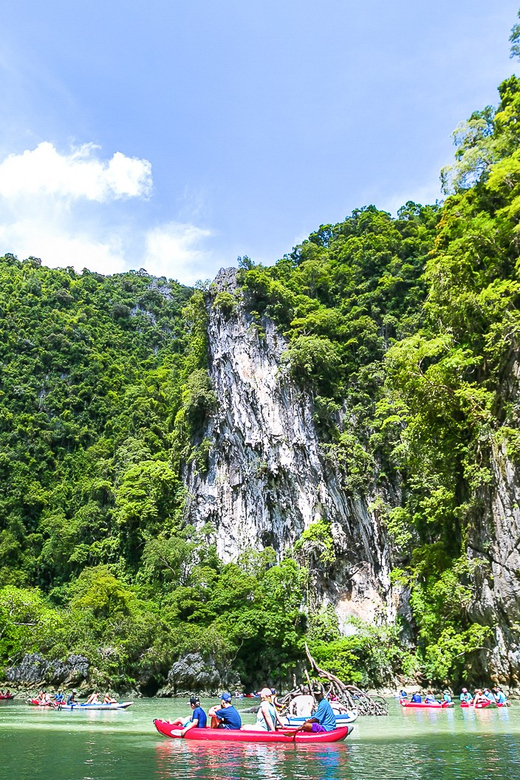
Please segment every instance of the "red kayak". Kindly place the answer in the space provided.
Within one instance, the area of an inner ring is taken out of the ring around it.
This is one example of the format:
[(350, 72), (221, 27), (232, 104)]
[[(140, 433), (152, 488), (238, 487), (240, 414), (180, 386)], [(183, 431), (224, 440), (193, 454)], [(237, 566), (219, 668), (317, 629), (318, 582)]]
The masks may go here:
[(46, 707), (53, 706), (52, 702), (45, 702), (35, 698), (31, 699), (27, 699), (26, 703), (32, 706)]
[(14, 698), (14, 694), (0, 694), (0, 700), (10, 700)]
[[(214, 741), (228, 741), (274, 743), (284, 743), (288, 744), (295, 742), (299, 744), (306, 743), (328, 743), (342, 741), (351, 733), (353, 726), (341, 727), (329, 732), (317, 732), (319, 733), (295, 731), (295, 729), (279, 730), (272, 732), (267, 732), (252, 730), (232, 730), (228, 729), (194, 728), (188, 730), (183, 739), (191, 740)], [(155, 719), (154, 724), (159, 733), (172, 738), (181, 738), (177, 727), (167, 721)]]
[(490, 701), (486, 701), (484, 702), (480, 702), (475, 705), (472, 704), (467, 702), (461, 702), (460, 705), (463, 708), (468, 708), (481, 709), (486, 708), (490, 706), (496, 703), (494, 703)]
[(409, 702), (401, 699), (400, 703), (403, 708), (419, 708), (440, 709), (444, 709), (451, 708), (454, 706), (453, 702), (437, 702), (433, 703), (419, 702)]

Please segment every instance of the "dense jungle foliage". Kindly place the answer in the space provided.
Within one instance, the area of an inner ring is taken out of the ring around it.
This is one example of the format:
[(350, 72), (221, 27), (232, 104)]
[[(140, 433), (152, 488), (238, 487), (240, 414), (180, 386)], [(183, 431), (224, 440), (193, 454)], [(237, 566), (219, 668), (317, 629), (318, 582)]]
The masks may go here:
[[(516, 464), (520, 458), (518, 403), (503, 390), (519, 335), (520, 127), (520, 80), (513, 76), (499, 87), (499, 106), (474, 113), (455, 133), (455, 164), (442, 172), (447, 200), (431, 207), (408, 202), (394, 218), (372, 206), (356, 210), (340, 224), (323, 226), (272, 267), (255, 266), (248, 258), (239, 259), (242, 296), (260, 333), (268, 315), (288, 338), (284, 368), (313, 395), (323, 454), (342, 472), (344, 490), (369, 502), (386, 524), (395, 548), (394, 582), (410, 591), (412, 620), (381, 628), (356, 623), (353, 634), (342, 637), (333, 611), (318, 609), (308, 597), (317, 544), (324, 572), (335, 562), (334, 547), (326, 521), (310, 528), (287, 559), (276, 563), (273, 551), (251, 552), (235, 563), (221, 564), (213, 547), (213, 530), (183, 526), (184, 489), (180, 468), (191, 459), (203, 463), (205, 450), (199, 434), (216, 401), (207, 372), (206, 293), (139, 271), (112, 276), (43, 267), (36, 258), (0, 257), (0, 674), (28, 651), (63, 659), (73, 652), (88, 657), (95, 684), (155, 692), (175, 660), (199, 650), (221, 668), (232, 668), (247, 686), (282, 681), (299, 666), (306, 640), (319, 663), (347, 679), (367, 685), (389, 682), (395, 674), (441, 683), (460, 680), (477, 649), (492, 641), (492, 626), (469, 620), (476, 573), (486, 562), (465, 552), (484, 491), (491, 481), (490, 456), (501, 447)], [(224, 293), (215, 304), (233, 311), (234, 297)]]

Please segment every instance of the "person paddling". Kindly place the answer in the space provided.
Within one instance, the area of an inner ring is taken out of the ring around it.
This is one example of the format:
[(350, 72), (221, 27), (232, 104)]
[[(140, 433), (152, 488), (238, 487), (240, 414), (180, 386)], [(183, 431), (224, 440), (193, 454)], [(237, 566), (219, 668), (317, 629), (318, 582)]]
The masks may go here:
[(212, 707), (208, 713), (211, 718), (211, 728), (222, 728), (234, 730), (240, 730), (242, 723), (240, 715), (232, 703), (232, 698), (230, 692), (225, 692), (221, 694), (221, 705), (219, 709), (217, 706)]
[(321, 685), (313, 690), (314, 697), (318, 703), (317, 709), (313, 717), (306, 721), (302, 726), (302, 730), (316, 733), (333, 731), (336, 727), (336, 719), (330, 703), (325, 698), (323, 688)]

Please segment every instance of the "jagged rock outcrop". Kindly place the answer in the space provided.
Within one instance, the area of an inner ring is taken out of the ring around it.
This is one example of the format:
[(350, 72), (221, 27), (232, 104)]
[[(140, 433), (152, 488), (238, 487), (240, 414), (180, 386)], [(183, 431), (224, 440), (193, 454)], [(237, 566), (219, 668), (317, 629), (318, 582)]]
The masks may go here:
[(37, 653), (25, 655), (20, 663), (7, 669), (6, 680), (10, 683), (18, 686), (27, 687), (44, 685), (63, 686), (78, 685), (89, 677), (89, 660), (82, 655), (72, 655), (68, 657), (67, 661), (49, 660)]
[[(396, 606), (391, 594), (389, 548), (384, 530), (365, 502), (347, 495), (332, 464), (323, 457), (313, 416), (314, 410), (311, 396), (298, 387), (283, 368), (281, 358), (288, 345), (269, 318), (255, 321), (240, 298), (234, 269), (226, 269), (218, 274), (208, 296), (209, 371), (217, 401), (216, 410), (209, 419), (202, 436), (212, 442), (207, 469), (203, 474), (192, 462), (184, 476), (188, 487), (187, 520), (198, 526), (210, 521), (216, 525), (218, 553), (225, 560), (235, 559), (245, 549), (271, 546), (282, 556), (311, 524), (320, 518), (330, 522), (337, 554), (334, 579), (320, 583), (323, 599), (333, 603), (342, 623), (352, 614), (371, 621), (391, 618)], [(226, 305), (218, 305), (224, 296)]]
[(166, 697), (182, 693), (188, 694), (195, 691), (199, 693), (203, 692), (209, 695), (218, 695), (224, 688), (235, 689), (241, 685), (239, 675), (228, 668), (224, 668), (216, 665), (214, 659), (210, 657), (204, 657), (199, 653), (191, 653), (182, 657), (173, 664), (168, 674), (167, 684), (156, 694), (161, 697)]

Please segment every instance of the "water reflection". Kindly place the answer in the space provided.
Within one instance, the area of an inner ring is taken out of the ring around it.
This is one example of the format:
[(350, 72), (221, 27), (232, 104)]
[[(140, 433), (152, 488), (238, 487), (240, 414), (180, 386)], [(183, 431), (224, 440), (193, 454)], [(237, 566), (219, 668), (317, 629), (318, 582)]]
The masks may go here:
[(200, 743), (185, 741), (175, 741), (170, 743), (158, 743), (155, 748), (156, 776), (162, 780), (166, 780), (179, 775), (179, 768), (182, 763), (182, 777), (188, 780), (213, 780), (221, 775), (225, 766), (225, 780), (278, 780), (282, 778), (291, 778), (291, 780), (316, 780), (324, 778), (328, 780), (351, 780), (345, 771), (347, 764), (347, 745), (276, 745), (248, 743)]

